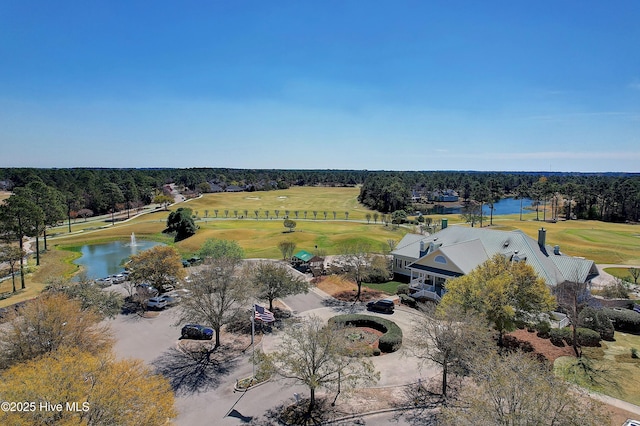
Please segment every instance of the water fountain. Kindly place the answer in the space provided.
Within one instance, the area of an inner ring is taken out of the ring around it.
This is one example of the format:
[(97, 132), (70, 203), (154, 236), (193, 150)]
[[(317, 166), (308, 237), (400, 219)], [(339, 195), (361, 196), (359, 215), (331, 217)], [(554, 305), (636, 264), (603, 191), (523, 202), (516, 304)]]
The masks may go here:
[(137, 245), (136, 240), (135, 234), (132, 232), (131, 236), (130, 245), (131, 247), (135, 247)]

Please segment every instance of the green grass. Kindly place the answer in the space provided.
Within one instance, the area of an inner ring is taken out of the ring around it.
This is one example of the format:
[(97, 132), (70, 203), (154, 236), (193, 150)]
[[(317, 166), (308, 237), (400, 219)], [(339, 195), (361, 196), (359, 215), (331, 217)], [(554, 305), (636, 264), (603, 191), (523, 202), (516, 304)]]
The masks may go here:
[(397, 291), (398, 286), (404, 283), (397, 281), (389, 281), (389, 282), (377, 284), (378, 283), (363, 283), (363, 286), (373, 290), (381, 291), (386, 293), (390, 295), (395, 295)]
[(593, 391), (618, 398), (636, 405), (640, 405), (640, 363), (640, 359), (631, 359), (631, 347), (640, 350), (640, 336), (626, 333), (615, 332), (615, 342), (603, 342), (602, 348), (584, 348), (584, 353), (590, 360), (593, 368), (603, 372), (594, 374), (592, 379), (580, 368), (573, 366), (577, 359), (570, 357), (562, 357), (557, 359), (554, 366), (554, 371), (563, 378)]
[(629, 272), (629, 268), (619, 268), (615, 267), (617, 268), (605, 268), (604, 271), (608, 273), (617, 278), (619, 278), (628, 282), (633, 283), (633, 278)]
[(208, 218), (215, 218), (214, 210), (218, 210), (218, 218), (225, 218), (224, 211), (228, 209), (230, 218), (234, 218), (234, 211), (237, 210), (239, 215), (244, 215), (244, 209), (248, 210), (248, 218), (255, 219), (254, 211), (258, 210), (260, 220), (266, 220), (265, 211), (269, 210), (269, 216), (275, 217), (275, 210), (280, 210), (280, 219), (285, 215), (285, 211), (289, 209), (289, 218), (296, 220), (294, 212), (298, 210), (298, 219), (302, 219), (306, 210), (308, 219), (313, 219), (313, 211), (318, 211), (317, 220), (324, 220), (323, 212), (327, 211), (327, 219), (333, 220), (333, 211), (336, 211), (336, 219), (345, 220), (345, 212), (349, 212), (348, 220), (365, 220), (367, 212), (372, 215), (376, 212), (370, 210), (358, 203), (357, 199), (360, 189), (356, 187), (348, 188), (314, 187), (295, 187), (285, 190), (257, 192), (226, 193), (206, 194), (200, 198), (189, 201), (185, 206), (198, 213), (198, 217), (205, 218), (205, 210), (208, 210)]

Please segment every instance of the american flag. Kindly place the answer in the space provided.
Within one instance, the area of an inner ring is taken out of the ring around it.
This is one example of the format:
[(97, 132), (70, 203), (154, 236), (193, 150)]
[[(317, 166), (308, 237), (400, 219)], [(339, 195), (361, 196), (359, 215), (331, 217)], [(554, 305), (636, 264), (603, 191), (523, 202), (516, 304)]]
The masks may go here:
[(256, 304), (254, 305), (255, 317), (255, 318), (264, 322), (274, 322), (275, 320), (274, 314), (265, 308), (262, 307)]

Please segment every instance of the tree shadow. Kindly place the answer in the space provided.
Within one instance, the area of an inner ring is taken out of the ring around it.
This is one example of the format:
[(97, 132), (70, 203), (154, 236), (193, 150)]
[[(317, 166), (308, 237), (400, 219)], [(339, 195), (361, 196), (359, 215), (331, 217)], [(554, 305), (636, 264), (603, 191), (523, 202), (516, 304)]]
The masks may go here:
[(237, 354), (222, 347), (214, 350), (204, 347), (190, 350), (172, 348), (166, 351), (152, 362), (156, 372), (166, 377), (177, 395), (185, 395), (202, 392), (217, 388), (234, 369), (238, 363), (236, 356)]
[(275, 425), (300, 426), (323, 425), (327, 424), (338, 425), (365, 425), (363, 418), (350, 418), (343, 422), (336, 420), (344, 415), (331, 406), (331, 398), (316, 398), (316, 408), (310, 413), (308, 409), (309, 405), (309, 399), (302, 399), (298, 402), (291, 400), (283, 403), (267, 411), (261, 418), (253, 420), (250, 424), (260, 426)]
[[(437, 379), (433, 378), (413, 385), (407, 386), (404, 392), (404, 400), (399, 408), (400, 410), (393, 417), (396, 422), (401, 419), (408, 424), (418, 426), (443, 424), (438, 420), (440, 409), (447, 402), (439, 392), (438, 390), (441, 386), (441, 382)], [(450, 396), (453, 400), (458, 392), (460, 383), (453, 379), (451, 380), (457, 384), (450, 391)]]
[(233, 417), (238, 419), (243, 423), (248, 423), (252, 421), (254, 417), (249, 416), (245, 416), (241, 414), (241, 413), (234, 409), (226, 416), (229, 417)]
[(342, 313), (359, 313), (365, 310), (365, 307), (360, 303), (355, 303), (352, 301), (345, 301), (333, 298), (327, 298), (322, 300), (322, 303), (324, 306), (332, 308), (334, 311)]

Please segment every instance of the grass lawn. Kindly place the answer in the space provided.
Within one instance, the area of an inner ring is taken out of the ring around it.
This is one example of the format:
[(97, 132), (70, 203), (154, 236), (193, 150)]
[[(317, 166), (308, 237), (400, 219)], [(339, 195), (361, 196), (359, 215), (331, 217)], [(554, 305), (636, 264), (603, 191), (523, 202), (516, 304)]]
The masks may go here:
[[(35, 267), (35, 259), (31, 258), (26, 269), (29, 273), (25, 274), (25, 290), (20, 290), (21, 285), (19, 276), (16, 276), (16, 287), (18, 291), (9, 297), (0, 301), (0, 307), (4, 307), (16, 303), (36, 297), (44, 288), (48, 279), (52, 277), (70, 276), (78, 270), (78, 266), (72, 264), (72, 261), (79, 256), (79, 253), (65, 250), (57, 250), (53, 249), (41, 255), (41, 263), (39, 267)], [(8, 292), (12, 292), (12, 280), (5, 280), (0, 283), (0, 293)]]
[(235, 211), (244, 216), (244, 209), (248, 212), (246, 216), (255, 220), (255, 211), (258, 211), (259, 220), (267, 220), (265, 213), (269, 211), (269, 217), (275, 217), (275, 210), (279, 210), (280, 220), (285, 214), (288, 209), (290, 219), (296, 220), (295, 211), (298, 211), (298, 219), (303, 219), (305, 210), (307, 214), (307, 219), (314, 219), (313, 211), (317, 211), (317, 220), (324, 220), (324, 212), (327, 212), (327, 220), (333, 220), (333, 212), (336, 211), (336, 219), (344, 220), (347, 211), (349, 220), (366, 220), (366, 213), (373, 215), (375, 212), (366, 208), (357, 201), (360, 190), (358, 187), (345, 188), (337, 187), (294, 187), (286, 190), (255, 192), (225, 193), (206, 194), (200, 198), (191, 200), (184, 205), (194, 210), (200, 218), (215, 218), (215, 210), (218, 210), (218, 218), (224, 218), (227, 209), (229, 218), (235, 217)]
[(630, 283), (633, 283), (634, 281), (629, 271), (629, 268), (605, 268), (604, 271), (610, 274), (615, 277), (622, 279)]
[(640, 364), (640, 359), (631, 358), (631, 347), (640, 350), (640, 336), (627, 333), (615, 332), (615, 342), (602, 342), (602, 348), (585, 348), (584, 352), (587, 357), (591, 359), (593, 368), (603, 370), (602, 374), (594, 376), (595, 380), (590, 380), (583, 370), (571, 366), (576, 362), (575, 358), (569, 357), (558, 358), (554, 366), (555, 372), (566, 379), (590, 390), (614, 397), (640, 406)]
[(367, 287), (373, 290), (381, 291), (390, 295), (395, 295), (397, 291), (398, 286), (402, 284), (407, 284), (397, 281), (389, 281), (389, 282), (377, 284), (378, 283), (363, 283), (363, 287)]

